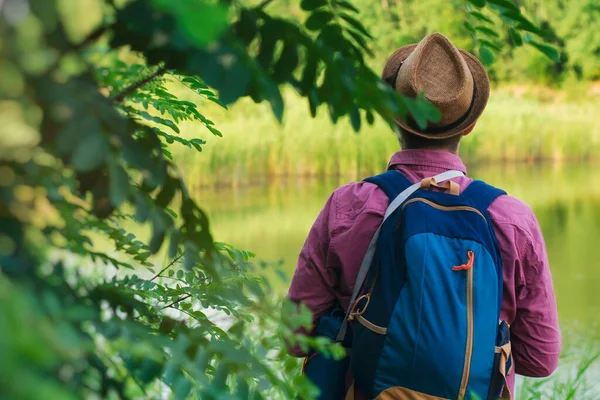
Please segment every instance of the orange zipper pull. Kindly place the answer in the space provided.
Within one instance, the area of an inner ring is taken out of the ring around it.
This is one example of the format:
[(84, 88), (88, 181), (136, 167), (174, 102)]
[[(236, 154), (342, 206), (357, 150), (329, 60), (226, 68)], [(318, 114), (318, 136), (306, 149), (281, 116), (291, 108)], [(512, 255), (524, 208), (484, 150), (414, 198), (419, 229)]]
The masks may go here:
[(455, 266), (451, 269), (454, 271), (467, 270), (473, 267), (474, 259), (474, 252), (470, 250), (469, 250), (467, 254), (468, 254), (468, 262), (465, 264), (459, 266)]

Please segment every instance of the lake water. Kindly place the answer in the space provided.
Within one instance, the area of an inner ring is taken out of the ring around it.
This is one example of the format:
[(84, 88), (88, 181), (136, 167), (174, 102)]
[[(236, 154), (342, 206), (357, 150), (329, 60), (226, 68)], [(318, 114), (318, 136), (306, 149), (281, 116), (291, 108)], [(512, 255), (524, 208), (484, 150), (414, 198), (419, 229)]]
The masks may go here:
[[(537, 215), (545, 237), (558, 304), (560, 322), (566, 350), (583, 342), (595, 342), (599, 338), (600, 312), (600, 173), (595, 165), (536, 165), (518, 164), (509, 166), (495, 166), (471, 168), (468, 175), (505, 189), (508, 193), (528, 203)], [(214, 191), (198, 191), (195, 195), (199, 203), (210, 215), (214, 238), (254, 252), (261, 261), (282, 262), (289, 279), (293, 273), (298, 253), (313, 222), (332, 191), (348, 181), (341, 178), (322, 180), (291, 179), (262, 186)], [(286, 292), (289, 281), (278, 280), (274, 287), (283, 296)]]

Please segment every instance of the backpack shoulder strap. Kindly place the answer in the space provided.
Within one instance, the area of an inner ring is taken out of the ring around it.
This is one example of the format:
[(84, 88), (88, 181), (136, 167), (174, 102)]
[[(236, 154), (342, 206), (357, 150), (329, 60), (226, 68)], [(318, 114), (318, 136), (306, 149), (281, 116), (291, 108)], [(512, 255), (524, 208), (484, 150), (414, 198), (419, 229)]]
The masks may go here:
[(374, 176), (364, 179), (364, 181), (369, 182), (375, 184), (381, 188), (389, 198), (390, 202), (396, 198), (399, 194), (412, 185), (412, 183), (401, 173), (395, 170), (388, 170), (387, 172)]
[(462, 194), (473, 206), (481, 211), (487, 211), (492, 202), (502, 195), (506, 195), (506, 192), (488, 184), (480, 180), (475, 180), (470, 183)]

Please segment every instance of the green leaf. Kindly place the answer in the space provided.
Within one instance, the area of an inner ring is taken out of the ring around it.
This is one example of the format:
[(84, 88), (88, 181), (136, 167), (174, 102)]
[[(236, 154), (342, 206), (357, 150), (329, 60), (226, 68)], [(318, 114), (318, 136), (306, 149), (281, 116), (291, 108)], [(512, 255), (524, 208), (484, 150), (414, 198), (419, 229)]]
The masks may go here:
[(258, 32), (257, 22), (257, 18), (255, 13), (247, 9), (243, 9), (240, 15), (240, 18), (236, 24), (236, 32), (239, 39), (246, 45), (250, 44), (256, 36)]
[(560, 54), (559, 50), (552, 46), (542, 43), (533, 40), (529, 34), (525, 34), (525, 43), (526, 43), (536, 48), (550, 59), (556, 63), (560, 62)]
[(422, 93), (414, 99), (408, 98), (403, 98), (405, 104), (410, 114), (417, 124), (420, 129), (424, 129), (428, 126), (428, 121), (436, 122), (441, 119), (441, 113), (435, 106), (425, 99), (424, 94)]
[(88, 132), (74, 150), (72, 160), (73, 167), (78, 171), (85, 172), (91, 171), (100, 165), (105, 161), (109, 151), (109, 146), (103, 134), (99, 132)]
[(155, 201), (157, 206), (165, 208), (172, 200), (176, 193), (178, 187), (179, 181), (173, 178), (169, 178), (165, 184), (162, 189), (156, 197)]
[(188, 396), (192, 387), (192, 383), (190, 382), (186, 376), (183, 375), (179, 377), (175, 386), (175, 399), (178, 400), (183, 400), (187, 399)]
[(308, 19), (306, 20), (305, 25), (307, 29), (315, 31), (320, 30), (330, 21), (333, 19), (333, 14), (328, 11), (318, 10), (310, 15)]
[(374, 116), (372, 112), (368, 110), (366, 112), (366, 118), (367, 122), (369, 125), (373, 125), (374, 121)]
[(523, 44), (523, 40), (520, 33), (515, 30), (513, 27), (509, 28), (509, 35), (512, 42), (515, 46), (522, 46)]
[(475, 30), (483, 33), (489, 36), (495, 37), (499, 37), (499, 34), (493, 30), (487, 27), (483, 26), (478, 26), (474, 28), (476, 29)]
[(484, 0), (468, 0), (469, 2), (477, 7), (481, 8), (485, 6), (486, 5), (486, 1)]
[(487, 66), (488, 66), (494, 63), (495, 57), (491, 50), (486, 45), (482, 45), (479, 49), (480, 58), (481, 58), (483, 64)]
[(148, 203), (144, 197), (140, 194), (136, 194), (136, 203), (135, 220), (140, 223), (144, 223), (148, 218), (150, 213), (150, 209)]
[(372, 39), (372, 37), (362, 23), (361, 23), (353, 17), (347, 14), (341, 12), (340, 17), (344, 20), (361, 33), (371, 39)]
[(297, 43), (290, 41), (286, 41), (283, 49), (279, 58), (274, 67), (273, 78), (278, 82), (283, 82), (288, 80), (298, 64), (299, 59)]
[(327, 4), (327, 0), (302, 0), (300, 4), (302, 10), (308, 11), (312, 11), (316, 9), (326, 5)]
[(181, 0), (174, 2), (170, 0), (153, 0), (152, 2), (155, 6), (175, 15), (181, 29), (191, 41), (202, 47), (217, 39), (220, 34), (225, 31), (228, 25), (228, 11), (225, 5), (217, 2), (199, 1)]
[(487, 0), (487, 2), (496, 6), (502, 7), (506, 9), (511, 10), (518, 12), (520, 12), (519, 8), (511, 1), (509, 0)]
[(532, 23), (528, 21), (529, 22), (519, 22), (516, 26), (515, 28), (519, 30), (526, 31), (533, 33), (543, 38), (547, 38), (548, 34), (547, 32), (537, 27)]
[(245, 400), (249, 398), (249, 389), (248, 385), (246, 381), (242, 379), (238, 379), (236, 383), (236, 395), (237, 399), (241, 400)]
[(281, 122), (283, 117), (283, 113), (284, 107), (283, 99), (277, 85), (270, 80), (265, 83), (263, 94), (268, 102), (270, 103), (273, 112), (278, 121)]
[(494, 24), (493, 20), (491, 20), (491, 19), (480, 12), (476, 11), (471, 11), (470, 14), (471, 15), (476, 18), (482, 21), (492, 24)]
[(122, 203), (126, 201), (128, 196), (129, 190), (129, 178), (126, 172), (121, 165), (114, 163), (110, 164), (110, 184), (109, 182), (110, 198), (111, 202), (115, 207), (119, 207)]
[(182, 279), (184, 275), (184, 274), (183, 270), (178, 270), (176, 274), (176, 276), (178, 279)]
[(155, 361), (149, 358), (144, 358), (140, 369), (138, 375), (139, 380), (143, 383), (147, 384), (154, 380), (157, 376), (158, 377), (162, 370), (162, 364)]
[(152, 253), (152, 254), (156, 254), (160, 249), (164, 241), (165, 237), (165, 233), (164, 231), (155, 229), (148, 245), (149, 248)]
[(484, 38), (480, 38), (478, 39), (481, 44), (485, 45), (491, 49), (495, 50), (498, 52), (502, 51), (501, 47), (494, 43)]
[(257, 57), (257, 61), (267, 70), (269, 68), (272, 61), (277, 40), (278, 33), (276, 27), (271, 23), (265, 23), (261, 29), (261, 38), (259, 52)]
[(225, 104), (231, 104), (244, 95), (251, 80), (251, 72), (249, 68), (239, 60), (238, 56), (232, 52), (223, 53), (223, 60), (221, 64), (223, 79), (217, 84), (215, 86), (219, 91), (219, 99)]
[(137, 114), (143, 118), (149, 121), (150, 121), (166, 126), (170, 128), (177, 133), (180, 133), (180, 131), (176, 124), (171, 120), (164, 119), (159, 117), (150, 115), (150, 114), (145, 111), (138, 111)]
[(79, 118), (71, 120), (59, 131), (56, 137), (56, 146), (60, 155), (65, 155), (70, 154), (79, 143), (86, 137), (88, 133), (100, 132), (101, 128), (98, 120), (92, 115), (84, 115)]
[(349, 115), (351, 122), (353, 128), (355, 132), (359, 132), (361, 125), (361, 120), (359, 111), (357, 108), (353, 108), (350, 112)]
[(341, 7), (356, 13), (359, 13), (359, 10), (349, 2), (344, 0), (336, 1), (338, 0), (334, 1), (334, 4)]
[(353, 30), (348, 30), (347, 33), (354, 38), (354, 39), (357, 43), (367, 54), (372, 55), (371, 49), (369, 48), (364, 36)]
[(465, 21), (464, 24), (465, 28), (471, 32), (474, 33), (476, 32), (475, 29), (469, 22)]
[(303, 72), (301, 83), (300, 85), (303, 91), (306, 93), (313, 87), (316, 79), (319, 59), (317, 53), (311, 50), (308, 50), (307, 58), (305, 66)]

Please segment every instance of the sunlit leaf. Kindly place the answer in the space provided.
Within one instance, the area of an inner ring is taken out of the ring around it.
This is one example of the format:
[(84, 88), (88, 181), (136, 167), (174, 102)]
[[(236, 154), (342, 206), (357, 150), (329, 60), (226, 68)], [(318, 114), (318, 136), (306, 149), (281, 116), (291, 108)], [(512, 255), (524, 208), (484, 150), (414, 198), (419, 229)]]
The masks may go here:
[(483, 33), (489, 36), (494, 37), (499, 37), (499, 34), (495, 31), (494, 30), (484, 26), (478, 26), (474, 28), (476, 29), (475, 30)]
[(491, 49), (495, 50), (495, 51), (499, 52), (503, 49), (500, 46), (491, 41), (484, 38), (479, 38), (478, 41), (482, 44), (486, 46)]
[(524, 42), (536, 48), (550, 59), (555, 62), (560, 62), (561, 57), (560, 56), (560, 52), (556, 48), (551, 46), (534, 40), (529, 34), (524, 34)]
[(470, 14), (471, 15), (476, 18), (482, 21), (492, 24), (495, 23), (491, 19), (480, 12), (476, 11), (471, 11)]

